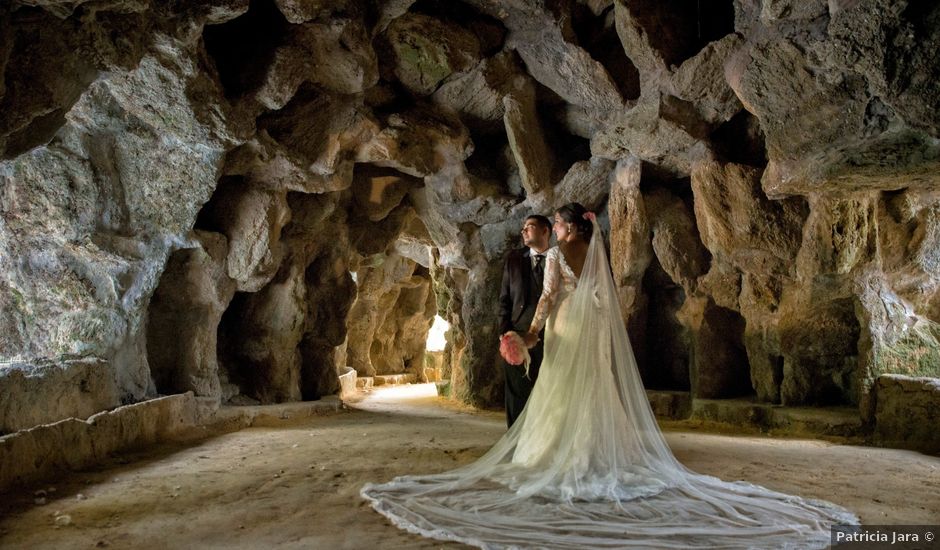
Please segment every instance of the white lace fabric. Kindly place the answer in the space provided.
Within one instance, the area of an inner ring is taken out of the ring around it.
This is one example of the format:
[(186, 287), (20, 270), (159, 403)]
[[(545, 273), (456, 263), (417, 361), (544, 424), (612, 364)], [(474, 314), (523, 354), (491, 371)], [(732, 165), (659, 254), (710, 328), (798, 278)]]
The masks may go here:
[(556, 305), (576, 289), (577, 285), (577, 278), (572, 270), (565, 261), (560, 249), (556, 246), (549, 249), (545, 255), (545, 266), (542, 291), (529, 332), (540, 332), (544, 327), (549, 316), (553, 312)]
[(780, 493), (745, 482), (729, 482), (688, 471), (673, 456), (656, 423), (645, 394), (623, 322), (602, 242), (593, 238), (579, 281), (556, 247), (547, 254), (543, 293), (533, 325), (545, 324), (545, 349), (539, 379), (522, 414), (513, 426), (482, 458), (462, 468), (441, 474), (401, 476), (385, 484), (366, 484), (360, 492), (375, 509), (403, 529), (431, 538), (457, 541), (483, 548), (823, 548), (829, 543), (831, 524), (858, 524), (855, 515), (833, 504)]

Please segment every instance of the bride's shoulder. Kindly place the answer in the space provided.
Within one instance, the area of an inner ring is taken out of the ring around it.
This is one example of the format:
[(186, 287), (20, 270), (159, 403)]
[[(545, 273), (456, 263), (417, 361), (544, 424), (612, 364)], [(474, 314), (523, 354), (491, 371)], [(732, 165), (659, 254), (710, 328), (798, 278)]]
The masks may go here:
[(555, 258), (557, 259), (560, 256), (561, 252), (558, 246), (556, 245), (557, 246), (553, 246), (546, 252), (546, 257)]

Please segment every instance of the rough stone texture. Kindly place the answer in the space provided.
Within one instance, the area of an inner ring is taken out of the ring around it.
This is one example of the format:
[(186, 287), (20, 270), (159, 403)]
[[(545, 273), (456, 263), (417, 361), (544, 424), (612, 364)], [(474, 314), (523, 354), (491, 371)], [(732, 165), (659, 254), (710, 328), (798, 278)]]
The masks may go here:
[(379, 13), (377, 22), (373, 30), (373, 35), (381, 33), (385, 31), (390, 23), (394, 20), (408, 12), (411, 5), (415, 3), (415, 0), (388, 0), (381, 3), (378, 7)]
[[(802, 226), (808, 214), (805, 203), (801, 199), (769, 200), (760, 188), (761, 170), (742, 165), (707, 162), (696, 165), (691, 178), (696, 217), (702, 241), (713, 257), (712, 269), (700, 281), (699, 291), (712, 296), (719, 305), (730, 310), (739, 311), (746, 321), (743, 341), (750, 367), (750, 379), (757, 398), (778, 403), (783, 379), (783, 360), (778, 329), (780, 298), (783, 286), (792, 279), (794, 263), (802, 242)], [(799, 307), (794, 307), (793, 314), (800, 317)]]
[(434, 103), (458, 112), (471, 130), (489, 133), (502, 130), (505, 110), (503, 98), (514, 90), (526, 91), (527, 79), (512, 53), (506, 52), (483, 60), (476, 66), (467, 72), (452, 76), (436, 90), (432, 97)]
[[(346, 320), (356, 295), (356, 286), (350, 272), (352, 262), (349, 229), (346, 225), (346, 214), (340, 207), (342, 198), (330, 195), (291, 194), (288, 199), (293, 215), (291, 222), (285, 228), (282, 240), (292, 252), (294, 262), (304, 266), (305, 306), (301, 340), (298, 347), (300, 358), (300, 393), (303, 400), (312, 400), (339, 390), (339, 375), (345, 372), (346, 362), (339, 354), (347, 337)], [(310, 235), (330, 234), (330, 239), (311, 239)]]
[(936, 322), (930, 318), (916, 313), (912, 303), (899, 296), (882, 276), (872, 273), (866, 278), (861, 278), (857, 284), (858, 300), (856, 304), (856, 314), (864, 328), (859, 341), (859, 363), (858, 382), (861, 393), (859, 400), (863, 418), (869, 422), (874, 420), (874, 383), (882, 375), (895, 375), (940, 378), (940, 331)]
[(654, 414), (658, 418), (682, 420), (689, 418), (692, 406), (692, 400), (688, 392), (666, 391), (647, 390), (646, 394), (649, 400), (651, 408)]
[(300, 344), (301, 362), (300, 384), (301, 396), (304, 400), (318, 399), (322, 396), (336, 393), (340, 387), (339, 375), (345, 372), (346, 360), (338, 361), (334, 353), (347, 339), (347, 318), (356, 297), (356, 284), (349, 272), (342, 240), (339, 244), (318, 256), (308, 267), (305, 274), (307, 310), (305, 320), (305, 333)]
[(744, 328), (744, 319), (735, 312), (718, 306), (706, 298), (689, 298), (683, 305), (677, 316), (684, 326), (688, 327), (691, 341), (692, 360), (689, 371), (691, 390), (691, 395), (695, 398), (727, 398), (750, 394), (752, 390), (746, 351), (742, 339)]
[(423, 366), (426, 336), (436, 311), (435, 296), (430, 290), (430, 277), (421, 274), (416, 263), (393, 252), (389, 255), (380, 255), (372, 259), (378, 264), (370, 267), (361, 266), (357, 273), (359, 295), (349, 315), (349, 325), (348, 362), (360, 376), (369, 376), (407, 372), (419, 374)]
[[(243, 145), (231, 151), (227, 157), (225, 171), (226, 175), (235, 176), (242, 176), (249, 181), (263, 187), (278, 191), (295, 191), (311, 193), (323, 193), (344, 190), (352, 184), (353, 163), (347, 161), (331, 162), (327, 156), (325, 165), (314, 158), (312, 163), (303, 152), (286, 148), (279, 144), (266, 133), (262, 133)], [(341, 145), (333, 151), (341, 152)]]
[(857, 403), (858, 389), (854, 386), (857, 366), (857, 345), (860, 330), (851, 299), (834, 300), (817, 292), (795, 289), (784, 294), (777, 323), (781, 348), (784, 357), (783, 378), (780, 389), (782, 404), (810, 403), (814, 404)]
[(631, 7), (630, 2), (620, 1), (614, 1), (616, 28), (621, 42), (627, 55), (640, 72), (643, 80), (652, 79), (655, 75), (667, 72), (667, 66), (660, 53), (651, 45), (646, 31)]
[(699, 121), (690, 118), (691, 114), (687, 109), (671, 109), (676, 103), (669, 103), (668, 99), (651, 94), (641, 98), (638, 104), (630, 110), (622, 111), (611, 116), (609, 124), (593, 135), (591, 142), (591, 150), (593, 155), (616, 160), (630, 154), (637, 156), (646, 161), (663, 167), (677, 175), (690, 175), (693, 162), (710, 159), (709, 147), (702, 139), (705, 130)]
[(780, 351), (779, 340), (776, 336), (776, 332), (764, 331), (764, 326), (772, 326), (771, 324), (748, 320), (745, 330), (744, 343), (750, 367), (750, 380), (755, 393), (758, 400), (773, 403), (779, 403), (781, 399), (780, 390), (783, 379), (783, 357)]
[(222, 180), (210, 201), (200, 214), (200, 227), (220, 232), (227, 238), (228, 257), (224, 263), (228, 277), (237, 283), (237, 290), (244, 292), (256, 292), (266, 285), (277, 272), (284, 252), (279, 242), (281, 231), (290, 218), (285, 192), (269, 191), (254, 188), (242, 180)]
[(102, 462), (112, 453), (153, 444), (183, 433), (195, 426), (200, 408), (192, 393), (154, 399), (95, 414), (84, 420), (71, 418), (34, 427), (0, 437), (0, 485), (7, 487), (32, 481), (66, 469), (81, 469)]
[(378, 82), (378, 61), (365, 30), (359, 21), (344, 19), (332, 19), (325, 23), (305, 23), (299, 26), (292, 26), (284, 40), (285, 44), (276, 51), (265, 81), (256, 94), (257, 100), (269, 109), (278, 110), (290, 101), (302, 84), (310, 83), (335, 94), (358, 94)]
[(4, 259), (3, 285), (15, 298), (3, 304), (4, 334), (0, 343), (0, 356), (29, 360), (66, 354), (105, 357), (117, 372), (119, 393), (130, 399), (141, 398), (152, 387), (142, 346), (142, 324), (149, 297), (156, 285), (171, 247), (187, 232), (216, 183), (224, 149), (233, 142), (214, 109), (218, 88), (183, 45), (163, 36), (153, 55), (145, 56), (134, 69), (99, 79), (85, 90), (50, 143), (0, 165), (3, 228), (0, 251)]
[(885, 375), (878, 377), (874, 391), (876, 395), (875, 422), (875, 437), (877, 443), (887, 446), (897, 446), (915, 449), (930, 453), (940, 452), (940, 438), (934, 428), (940, 420), (940, 383), (937, 378), (915, 378), (899, 375)]
[(820, 436), (857, 438), (865, 433), (865, 428), (853, 409), (845, 407), (820, 408), (790, 407), (755, 402), (749, 399), (697, 399), (691, 402), (691, 418), (697, 421), (716, 422), (730, 426), (747, 426), (765, 433), (783, 434), (789, 433), (799, 437), (805, 437), (799, 434), (813, 434)]
[(480, 44), (475, 34), (460, 26), (421, 14), (408, 13), (393, 20), (386, 30), (384, 38), (390, 46), (390, 55), (389, 64), (400, 83), (417, 95), (429, 95), (435, 91), (443, 80), (455, 72), (462, 72), (476, 65), (480, 59)]
[(922, 311), (929, 319), (940, 320), (940, 313), (936, 303), (937, 277), (940, 266), (940, 240), (940, 210), (935, 203), (936, 197), (935, 192), (921, 193), (908, 190), (898, 193), (886, 193), (881, 195), (878, 207), (878, 236), (884, 272), (893, 288), (906, 300)]
[(717, 260), (731, 264), (741, 271), (756, 274), (787, 273), (791, 268), (802, 241), (802, 227), (807, 215), (805, 204), (799, 199), (770, 201), (760, 188), (761, 170), (737, 164), (721, 164), (714, 162), (704, 162), (696, 165), (691, 178), (696, 218), (702, 242)]
[[(524, 217), (576, 199), (610, 221), (611, 266), (642, 374), (650, 388), (721, 398), (741, 396), (771, 403), (857, 405), (862, 420), (877, 426), (876, 379), (887, 374), (935, 377), (940, 330), (940, 240), (938, 58), (940, 9), (928, 2), (749, 0), (713, 3), (703, 10), (675, 2), (616, 0), (542, 3), (525, 0), (445, 2), (334, 0), (217, 0), (196, 4), (90, 0), (85, 2), (20, 2), (0, 9), (0, 299), (0, 359), (48, 365), (87, 360), (95, 395), (62, 398), (54, 416), (74, 416), (166, 392), (193, 391), (209, 400), (249, 403), (318, 398), (338, 390), (347, 362), (361, 373), (423, 374), (423, 339), (435, 310), (453, 324), (441, 365), (452, 395), (486, 406), (501, 403), (502, 384), (493, 331), (502, 257), (516, 245)], [(24, 403), (19, 428), (39, 420), (56, 371), (42, 366), (28, 384), (39, 398)]]
[(600, 120), (606, 117), (609, 112), (620, 109), (623, 105), (623, 100), (616, 86), (604, 66), (576, 43), (571, 26), (571, 5), (563, 4), (553, 6), (521, 0), (513, 0), (505, 2), (491, 2), (487, 0), (471, 0), (467, 3), (473, 5), (482, 12), (496, 19), (510, 31), (506, 41), (506, 47), (512, 49), (521, 57), (529, 74), (568, 103), (582, 109), (588, 118)]
[(376, 222), (386, 218), (391, 211), (398, 206), (411, 189), (422, 187), (423, 181), (391, 169), (384, 169), (365, 164), (361, 164), (356, 167), (353, 186), (353, 197), (357, 207), (363, 212), (370, 221)]
[(218, 434), (255, 426), (270, 426), (339, 411), (343, 405), (338, 398), (327, 398), (314, 403), (294, 403), (270, 407), (219, 407), (217, 402), (194, 397), (192, 392), (152, 399), (95, 414), (84, 420), (74, 418), (40, 425), (0, 437), (0, 490), (8, 490), (57, 476), (66, 470), (83, 470), (109, 460), (116, 454), (135, 451), (161, 443), (204, 437), (208, 428)]
[(17, 363), (4, 366), (0, 373), (0, 431), (8, 433), (58, 421), (71, 417), (86, 418), (102, 410), (112, 408), (120, 404), (120, 397), (111, 368), (104, 361), (93, 359), (75, 359), (56, 364), (52, 363), (29, 364)]
[[(260, 123), (263, 129), (259, 134), (263, 148), (260, 155), (250, 155), (246, 158), (248, 166), (232, 173), (247, 173), (262, 182), (268, 182), (284, 168), (302, 171), (300, 175), (288, 173), (290, 177), (299, 182), (293, 188), (299, 191), (310, 192), (339, 190), (349, 185), (348, 179), (345, 186), (312, 188), (303, 181), (312, 175), (328, 176), (349, 171), (351, 176), (352, 166), (347, 161), (358, 153), (363, 143), (369, 141), (379, 130), (379, 126), (357, 96), (335, 96), (328, 94), (313, 95), (299, 94), (290, 104), (266, 117)], [(271, 148), (267, 135), (277, 143), (277, 147)]]
[[(832, 15), (828, 28), (830, 40), (821, 40), (814, 34), (782, 36), (751, 42), (731, 72), (730, 82), (747, 109), (759, 117), (767, 136), (769, 164), (763, 183), (770, 194), (799, 193), (827, 190), (844, 192), (849, 189), (897, 189), (899, 179), (906, 182), (903, 186), (936, 186), (936, 167), (940, 157), (940, 147), (937, 143), (937, 81), (928, 82), (919, 75), (937, 73), (937, 60), (922, 50), (940, 39), (936, 26), (928, 23), (930, 9), (909, 8), (901, 10), (889, 1), (852, 2)], [(899, 101), (902, 93), (908, 101)]]
[(554, 188), (552, 202), (556, 208), (572, 202), (579, 202), (592, 211), (596, 211), (602, 206), (610, 191), (610, 179), (614, 166), (613, 162), (600, 158), (593, 158), (587, 161), (579, 161), (574, 163), (562, 179)]
[(222, 398), (216, 349), (219, 323), (236, 290), (237, 283), (229, 277), (226, 267), (229, 251), (227, 239), (222, 234), (199, 231), (195, 231), (195, 247), (178, 250), (171, 255), (149, 307), (147, 326), (147, 351), (149, 366), (158, 393), (165, 394), (192, 392), (199, 397)]
[(504, 121), (510, 146), (513, 152), (519, 172), (521, 183), (527, 194), (534, 196), (551, 185), (552, 160), (536, 110), (535, 92), (530, 83), (523, 88), (505, 96), (503, 100), (504, 106)]
[[(3, 8), (3, 37), (0, 41), (0, 63), (8, 74), (29, 75), (29, 83), (6, 77), (0, 91), (0, 109), (4, 114), (0, 129), (0, 158), (13, 158), (36, 146), (48, 143), (65, 121), (65, 115), (79, 100), (101, 71), (110, 66), (130, 67), (139, 62), (145, 51), (146, 32), (145, 15), (131, 14), (101, 21), (96, 25), (81, 25), (72, 20), (65, 20), (71, 13), (70, 7), (54, 7), (48, 12), (37, 10), (22, 10), (10, 13), (10, 8)], [(126, 33), (120, 41), (108, 33), (116, 28)], [(96, 52), (93, 57), (85, 52)]]
[[(280, 240), (281, 246), (288, 252), (272, 280), (257, 292), (236, 294), (220, 323), (218, 352), (221, 368), (219, 373), (223, 400), (241, 402), (275, 402), (318, 399), (339, 389), (339, 375), (345, 365), (336, 361), (336, 350), (346, 339), (346, 318), (355, 295), (355, 285), (349, 273), (350, 247), (343, 214), (337, 212), (337, 200), (317, 195), (296, 194), (289, 197), (288, 205), (292, 213), (291, 222), (284, 227)], [(330, 231), (332, 240), (311, 240), (310, 235)]]
[(303, 336), (305, 304), (304, 268), (293, 261), (283, 263), (273, 281), (258, 292), (240, 295), (232, 304), (223, 321), (224, 337), (220, 342), (220, 350), (224, 350), (223, 363), (229, 375), (229, 380), (240, 387), (241, 393), (264, 403), (300, 400), (300, 375), (301, 359), (298, 347)]
[(406, 112), (390, 115), (377, 135), (360, 149), (356, 157), (357, 162), (368, 162), (381, 166), (390, 167), (413, 176), (422, 177), (437, 173), (453, 162), (459, 162), (469, 156), (473, 147), (467, 129), (457, 119), (444, 113), (425, 108), (417, 108)]
[[(650, 299), (643, 287), (643, 279), (654, 257), (651, 241), (651, 230), (649, 216), (641, 190), (642, 164), (638, 158), (632, 157), (618, 162), (611, 176), (611, 187), (608, 208), (611, 229), (610, 240), (610, 261), (615, 284), (618, 294), (620, 310), (627, 324), (629, 336), (639, 365), (647, 364), (647, 309)], [(649, 385), (648, 376), (643, 380)]]
[(695, 289), (695, 284), (699, 276), (704, 275), (708, 268), (708, 255), (700, 238), (691, 212), (682, 200), (664, 189), (655, 189), (644, 197), (645, 205), (649, 212), (650, 228), (652, 235), (652, 248), (661, 266), (674, 282), (682, 286), (687, 294), (691, 294)]
[(611, 221), (611, 266), (621, 302), (621, 311), (626, 320), (630, 318), (636, 307), (636, 302), (642, 295), (639, 287), (643, 275), (653, 256), (651, 241), (651, 231), (643, 197), (640, 188), (642, 166), (639, 159), (633, 158), (618, 162), (613, 175), (608, 210)]
[(710, 123), (725, 122), (742, 109), (741, 103), (725, 79), (725, 62), (742, 46), (742, 39), (734, 33), (708, 45), (699, 54), (683, 63), (674, 73), (672, 81), (677, 97), (694, 104), (703, 121)]
[(761, 4), (760, 19), (767, 24), (779, 20), (812, 20), (828, 14), (828, 2), (821, 0), (812, 0), (800, 2), (795, 2), (791, 0), (764, 0)]
[(875, 210), (876, 204), (875, 197), (869, 194), (835, 199), (826, 199), (816, 196), (810, 197), (810, 214), (804, 226), (804, 240), (797, 256), (797, 271), (805, 277), (817, 274), (836, 275), (847, 275), (873, 259), (877, 254), (877, 223)]
[(328, 14), (333, 11), (339, 11), (345, 8), (348, 3), (346, 0), (275, 0), (277, 7), (289, 22), (299, 24), (318, 18), (322, 14)]
[(530, 32), (516, 38), (515, 48), (524, 61), (529, 72), (537, 80), (552, 90), (572, 105), (585, 109), (592, 117), (603, 118), (605, 114), (622, 108), (623, 101), (617, 88), (602, 64), (592, 59), (587, 52), (563, 39), (562, 32), (552, 25), (540, 33)]
[(437, 250), (425, 225), (415, 212), (411, 214), (403, 226), (402, 231), (393, 245), (394, 250), (400, 255), (409, 259), (429, 270), (435, 267), (436, 263), (435, 255)]
[(426, 275), (420, 274), (401, 282), (397, 298), (391, 306), (391, 314), (386, 316), (382, 325), (378, 327), (372, 343), (373, 363), (378, 373), (392, 373), (406, 371), (420, 377), (423, 372), (427, 335), (437, 310), (434, 295), (431, 291), (431, 281)]
[(451, 310), (457, 312), (459, 317), (450, 321), (464, 337), (457, 339), (452, 350), (451, 394), (459, 399), (480, 405), (487, 403), (498, 403), (503, 391), (503, 379), (498, 374), (502, 360), (498, 355), (498, 347), (492, 342), (498, 342), (497, 323), (477, 323), (472, 320), (495, 317), (494, 297), (498, 296), (502, 267), (499, 262), (481, 263), (469, 271), (460, 303), (451, 303)]

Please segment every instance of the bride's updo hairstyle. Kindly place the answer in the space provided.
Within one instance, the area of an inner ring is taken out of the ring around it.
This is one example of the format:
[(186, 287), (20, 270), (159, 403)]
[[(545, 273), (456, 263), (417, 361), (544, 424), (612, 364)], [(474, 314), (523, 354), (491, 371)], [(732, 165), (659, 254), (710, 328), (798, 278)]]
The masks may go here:
[(565, 221), (574, 225), (577, 229), (578, 233), (585, 241), (589, 242), (591, 238), (593, 230), (593, 226), (592, 222), (584, 217), (587, 212), (584, 206), (576, 202), (572, 202), (561, 207), (556, 211)]

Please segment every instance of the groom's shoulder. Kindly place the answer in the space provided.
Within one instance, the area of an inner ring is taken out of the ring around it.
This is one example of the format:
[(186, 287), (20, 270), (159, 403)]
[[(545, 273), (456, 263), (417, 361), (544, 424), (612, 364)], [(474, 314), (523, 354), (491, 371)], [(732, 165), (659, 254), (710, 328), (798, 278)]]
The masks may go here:
[(522, 247), (520, 248), (514, 248), (509, 251), (506, 256), (507, 260), (511, 260), (523, 258), (528, 251), (528, 247)]

